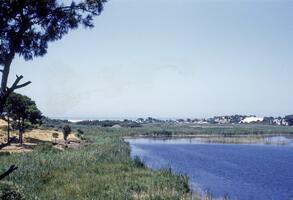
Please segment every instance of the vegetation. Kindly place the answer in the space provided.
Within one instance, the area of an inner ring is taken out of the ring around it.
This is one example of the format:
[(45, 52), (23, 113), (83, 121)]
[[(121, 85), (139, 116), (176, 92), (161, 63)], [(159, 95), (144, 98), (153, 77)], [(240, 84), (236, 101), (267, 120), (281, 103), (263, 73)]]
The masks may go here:
[(293, 127), (255, 125), (213, 126), (215, 125), (190, 127), (183, 125), (179, 126), (162, 124), (146, 125), (142, 127), (132, 128), (107, 128), (96, 126), (91, 126), (79, 125), (72, 123), (69, 124), (58, 121), (55, 128), (61, 126), (70, 125), (73, 132), (77, 132), (90, 142), (90, 144), (79, 149), (68, 149), (61, 151), (53, 148), (52, 144), (48, 143), (38, 147), (35, 151), (23, 154), (0, 155), (0, 174), (8, 168), (10, 163), (14, 163), (19, 169), (4, 179), (16, 187), (22, 189), (14, 191), (21, 191), (21, 195), (28, 199), (141, 199), (191, 199), (187, 178), (185, 176), (173, 174), (170, 170), (164, 170), (156, 171), (145, 168), (144, 164), (139, 158), (131, 159), (129, 145), (123, 141), (123, 137), (130, 136), (134, 136), (161, 135), (165, 137), (182, 135), (211, 136), (217, 139), (227, 136), (240, 137), (239, 135), (247, 135), (256, 138), (261, 138), (264, 134), (268, 135), (281, 134), (293, 134)]
[(15, 93), (11, 93), (13, 94), (10, 94), (5, 104), (4, 111), (6, 112), (8, 124), (8, 137), (7, 141), (9, 144), (9, 128), (10, 118), (14, 119), (13, 120), (12, 126), (18, 129), (19, 131), (19, 140), (22, 145), (23, 137), (23, 133), (25, 129), (25, 125), (28, 126), (32, 124), (39, 124), (41, 123), (42, 115), (41, 111), (37, 108), (36, 103), (28, 97), (27, 96)]
[[(140, 128), (139, 134), (147, 136), (151, 134), (158, 135), (158, 133), (162, 133), (163, 136), (166, 131), (172, 133), (172, 136), (176, 136), (180, 135), (184, 136), (203, 135), (229, 136), (238, 135), (278, 135), (280, 134), (285, 135), (289, 135), (293, 134), (293, 127), (287, 126), (264, 125), (260, 124), (246, 124), (210, 125), (211, 124), (205, 125), (197, 125), (183, 124), (179, 125), (175, 124), (148, 124)], [(134, 131), (129, 131), (132, 132)]]
[[(11, 65), (16, 55), (22, 57), (26, 60), (31, 60), (35, 57), (39, 56), (43, 56), (47, 53), (48, 43), (59, 40), (71, 30), (78, 28), (79, 24), (89, 28), (93, 27), (93, 17), (98, 15), (102, 12), (104, 4), (107, 0), (86, 0), (75, 3), (73, 0), (66, 3), (56, 0), (44, 1), (32, 0), (28, 1), (20, 0), (0, 0), (0, 64), (1, 68), (0, 71), (2, 75), (0, 89), (0, 115), (2, 115), (7, 98), (17, 89), (23, 88), (31, 83), (30, 80), (24, 83), (20, 83), (24, 76), (16, 76), (15, 80), (11, 86), (8, 85), (8, 81)], [(20, 130), (20, 141), (22, 144), (22, 130)]]
[(59, 40), (72, 29), (76, 29), (79, 25), (83, 25), (85, 27), (93, 27), (93, 17), (98, 15), (102, 12), (104, 4), (107, 0), (86, 0), (75, 3), (74, 1), (70, 1), (66, 4), (62, 3), (62, 1), (55, 0), (45, 1), (32, 0), (28, 1), (21, 0), (0, 0), (0, 66), (3, 66), (2, 72), (0, 95), (0, 114), (2, 114), (4, 105), (9, 95), (15, 90), (26, 86), (30, 84), (30, 81), (21, 84), (19, 83), (23, 78), (23, 76), (17, 76), (12, 86), (8, 87), (8, 79), (12, 62), (17, 54), (26, 60), (30, 60), (37, 56), (43, 56), (47, 53), (48, 43)]
[(22, 188), (11, 182), (9, 182), (3, 181), (5, 182), (0, 182), (0, 186), (1, 190), (0, 191), (0, 199), (3, 200), (25, 200)]
[[(174, 175), (168, 170), (155, 171), (145, 168), (142, 163), (138, 160), (133, 161), (130, 157), (130, 150), (128, 145), (122, 140), (122, 136), (126, 136), (129, 129), (123, 128), (119, 129), (107, 128), (96, 128), (85, 126), (82, 129), (87, 140), (91, 141), (90, 145), (78, 150), (69, 149), (64, 151), (60, 151), (53, 148), (51, 144), (45, 144), (34, 151), (29, 153), (21, 154), (4, 155), (0, 156), (0, 168), (3, 171), (8, 167), (10, 163), (14, 163), (20, 168), (5, 179), (22, 188), (26, 199), (109, 199), (191, 199), (188, 186), (188, 181), (186, 177), (181, 175)], [(72, 128), (75, 130), (82, 127), (77, 126)]]
[(71, 132), (71, 127), (69, 125), (65, 125), (63, 128), (63, 132), (64, 140), (67, 141), (67, 138)]
[(292, 126), (293, 124), (293, 115), (288, 115), (286, 116), (285, 117), (285, 118), (289, 125)]
[(141, 127), (141, 125), (139, 123), (129, 120), (126, 119), (122, 121), (116, 120), (91, 120), (91, 121), (89, 120), (78, 122), (75, 124), (81, 125), (96, 126), (107, 127), (111, 127), (117, 125), (115, 126), (128, 127)]

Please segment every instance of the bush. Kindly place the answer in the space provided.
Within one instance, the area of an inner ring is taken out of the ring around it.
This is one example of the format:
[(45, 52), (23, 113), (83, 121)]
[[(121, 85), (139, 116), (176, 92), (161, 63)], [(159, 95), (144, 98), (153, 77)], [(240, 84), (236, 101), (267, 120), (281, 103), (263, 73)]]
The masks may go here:
[(4, 181), (6, 182), (0, 182), (0, 200), (24, 200), (24, 194), (22, 188), (11, 182), (10, 182)]
[(83, 135), (84, 133), (85, 132), (80, 129), (77, 130), (78, 134)]
[(172, 136), (173, 135), (171, 131), (163, 130), (159, 130), (161, 131), (153, 131), (152, 135), (155, 136)]
[(65, 125), (63, 128), (64, 140), (66, 141), (68, 136), (71, 132), (71, 127), (69, 125)]
[(135, 156), (133, 160), (134, 160), (134, 166), (137, 167), (141, 168), (144, 167), (144, 163), (143, 162), (140, 158), (141, 157)]
[(77, 129), (77, 133), (78, 131), (77, 136), (77, 137), (81, 139), (84, 139), (83, 134), (84, 136), (84, 131), (83, 131), (79, 129)]

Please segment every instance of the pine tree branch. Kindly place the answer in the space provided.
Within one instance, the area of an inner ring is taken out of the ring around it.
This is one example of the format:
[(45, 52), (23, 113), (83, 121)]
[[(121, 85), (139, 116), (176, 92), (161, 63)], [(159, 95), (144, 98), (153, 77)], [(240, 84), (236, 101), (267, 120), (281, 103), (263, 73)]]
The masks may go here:
[(10, 174), (17, 169), (19, 168), (14, 165), (11, 165), (9, 169), (7, 171), (0, 175), (0, 180), (1, 180)]
[(19, 84), (20, 80), (24, 77), (22, 75), (20, 76), (16, 75), (16, 79), (13, 84), (9, 89), (10, 92), (12, 92), (17, 89), (24, 87), (30, 84), (31, 82), (32, 81), (28, 81), (22, 84)]

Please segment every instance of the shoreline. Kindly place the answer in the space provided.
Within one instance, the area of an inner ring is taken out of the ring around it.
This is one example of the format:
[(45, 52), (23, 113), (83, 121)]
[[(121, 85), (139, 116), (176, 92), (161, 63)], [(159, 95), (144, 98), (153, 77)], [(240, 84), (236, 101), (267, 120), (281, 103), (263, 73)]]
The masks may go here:
[(267, 134), (257, 135), (253, 134), (247, 135), (242, 134), (240, 135), (234, 135), (230, 136), (210, 134), (199, 134), (195, 135), (187, 134), (176, 134), (178, 135), (173, 135), (169, 136), (163, 135), (155, 136), (157, 135), (144, 135), (128, 136), (124, 136), (122, 140), (137, 139), (162, 140), (166, 141), (177, 140), (185, 140), (183, 139), (189, 140), (189, 142), (185, 141), (188, 143), (201, 144), (254, 144), (277, 145), (286, 145), (293, 144), (293, 135), (291, 134)]

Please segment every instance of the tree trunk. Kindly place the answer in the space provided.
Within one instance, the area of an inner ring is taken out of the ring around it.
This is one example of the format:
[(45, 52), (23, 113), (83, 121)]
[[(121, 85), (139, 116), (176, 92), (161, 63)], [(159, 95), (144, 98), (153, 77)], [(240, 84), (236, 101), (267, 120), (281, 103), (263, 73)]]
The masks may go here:
[(7, 95), (4, 91), (4, 93), (2, 92), (2, 88), (0, 88), (0, 115), (2, 115), (4, 108), (5, 103), (7, 99)]
[(21, 129), (21, 120), (22, 119), (18, 118), (18, 125), (19, 139), (19, 143), (22, 144), (22, 140)]
[(23, 140), (24, 128), (24, 118), (22, 118), (21, 127), (21, 146), (23, 144)]
[(2, 73), (1, 85), (0, 92), (0, 114), (2, 114), (3, 113), (4, 105), (9, 94), (7, 88), (8, 78), (10, 70), (10, 67), (15, 54), (16, 53), (11, 53), (7, 58), (4, 64), (4, 67)]
[(7, 118), (8, 116), (7, 125), (7, 144), (10, 144), (10, 115), (8, 111)]
[(4, 90), (6, 90), (7, 86), (8, 78), (10, 70), (10, 68), (12, 61), (14, 57), (14, 54), (13, 53), (8, 56), (6, 62), (5, 60), (4, 68), (2, 74), (1, 84), (1, 88), (2, 92)]

